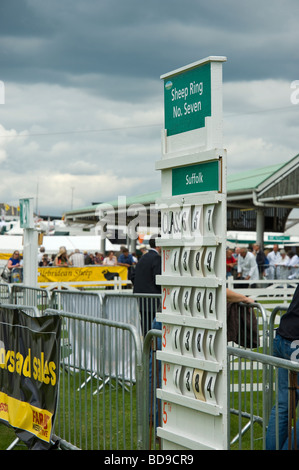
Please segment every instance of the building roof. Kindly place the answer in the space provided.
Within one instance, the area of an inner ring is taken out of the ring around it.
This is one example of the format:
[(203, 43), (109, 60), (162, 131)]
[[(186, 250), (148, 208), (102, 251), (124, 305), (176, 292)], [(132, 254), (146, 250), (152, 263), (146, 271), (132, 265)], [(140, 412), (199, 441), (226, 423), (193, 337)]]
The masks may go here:
[[(227, 219), (233, 221), (238, 217), (236, 211), (253, 211), (260, 207), (265, 208), (268, 226), (275, 226), (275, 230), (282, 230), (286, 222), (287, 217), (291, 209), (299, 206), (299, 189), (298, 185), (299, 177), (299, 154), (286, 162), (233, 174), (227, 175), (227, 199), (228, 211), (234, 211)], [(98, 204), (70, 211), (65, 214), (65, 219), (70, 223), (97, 223), (98, 220), (97, 213)], [(161, 191), (156, 191), (135, 196), (127, 197), (123, 202), (128, 207), (134, 204), (141, 204), (149, 209), (161, 195)], [(119, 207), (119, 198), (105, 203), (115, 208)], [(253, 226), (255, 217), (249, 214), (248, 217), (252, 218), (251, 229), (254, 230)], [(245, 224), (243, 229), (249, 229)], [(242, 216), (244, 219), (244, 212)]]
[(230, 175), (227, 176), (227, 192), (254, 189), (256, 188), (281, 168), (285, 165), (283, 164), (277, 164), (258, 169), (250, 170)]

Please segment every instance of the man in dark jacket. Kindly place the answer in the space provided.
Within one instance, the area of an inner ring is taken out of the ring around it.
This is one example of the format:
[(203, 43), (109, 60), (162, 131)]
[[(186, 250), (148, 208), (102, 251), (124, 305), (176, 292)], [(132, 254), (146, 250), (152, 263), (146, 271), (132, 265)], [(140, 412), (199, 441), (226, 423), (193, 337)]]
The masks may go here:
[(134, 276), (133, 283), (134, 285), (133, 292), (137, 294), (157, 294), (157, 298), (146, 298), (141, 296), (139, 300), (139, 305), (141, 316), (141, 322), (143, 334), (145, 336), (148, 330), (151, 329), (152, 322), (160, 303), (161, 286), (156, 284), (156, 276), (161, 274), (161, 248), (156, 245), (155, 241), (158, 235), (153, 235), (149, 241), (150, 250), (141, 257), (136, 266)]
[(256, 262), (258, 266), (259, 274), (260, 279), (263, 279), (263, 274), (265, 270), (266, 260), (266, 256), (260, 245), (260, 244), (254, 244), (253, 247), (253, 252), (255, 253), (256, 257)]

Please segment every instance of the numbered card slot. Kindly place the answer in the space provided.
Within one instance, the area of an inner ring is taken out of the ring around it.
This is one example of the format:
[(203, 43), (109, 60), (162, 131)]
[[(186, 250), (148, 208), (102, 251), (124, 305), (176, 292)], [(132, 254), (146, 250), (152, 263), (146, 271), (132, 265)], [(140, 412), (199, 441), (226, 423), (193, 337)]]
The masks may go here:
[(204, 318), (205, 312), (205, 288), (193, 288), (192, 292), (191, 305), (191, 311), (193, 316), (195, 317), (199, 317)]
[(171, 274), (176, 275), (180, 275), (180, 248), (174, 248), (171, 250), (170, 261), (170, 270)]
[(215, 206), (214, 204), (204, 205), (204, 220), (203, 224), (204, 232), (204, 236), (215, 236), (214, 226), (214, 222), (213, 217), (214, 219)]
[(190, 266), (190, 251), (191, 253), (190, 247), (186, 247), (182, 248), (180, 260), (180, 267), (181, 275), (184, 276), (189, 276), (191, 275)]
[(192, 227), (191, 229), (192, 223), (192, 213), (191, 206), (183, 206), (181, 212), (181, 228), (182, 236), (186, 239), (190, 238), (192, 233)]
[(183, 395), (193, 398), (195, 398), (195, 394), (194, 393), (192, 384), (193, 374), (193, 368), (187, 367), (183, 367), (181, 373), (182, 377), (181, 386), (181, 390)]
[(164, 352), (174, 353), (177, 354), (181, 355), (181, 333), (182, 327), (178, 325), (163, 324), (162, 329), (162, 348)]
[(181, 333), (182, 327), (176, 325), (172, 327), (171, 338), (171, 343), (172, 351), (175, 353), (181, 354)]
[(215, 269), (216, 259), (216, 247), (214, 247), (208, 246), (210, 247), (206, 247), (204, 255), (203, 268), (203, 273), (205, 277), (215, 277), (216, 275)]
[(181, 314), (183, 315), (187, 315), (191, 316), (192, 314), (192, 289), (191, 287), (187, 287), (185, 288), (181, 288)]
[(192, 276), (194, 276), (202, 278), (203, 276), (203, 265), (204, 251), (204, 247), (200, 247), (191, 251), (189, 264), (190, 266), (190, 272)]
[(193, 357), (193, 342), (194, 328), (185, 327), (182, 329), (181, 336), (181, 346), (182, 354), (191, 357)]
[(162, 288), (162, 312), (165, 313), (169, 313), (180, 314), (180, 287), (170, 287), (166, 286)]
[(174, 313), (180, 314), (180, 288), (178, 287), (173, 287), (172, 289), (171, 287), (170, 300), (171, 311)]
[(198, 237), (203, 235), (203, 206), (201, 205), (194, 205), (192, 211), (192, 219), (191, 226), (192, 234), (194, 237)]
[(206, 400), (209, 403), (215, 404), (217, 403), (216, 396), (216, 391), (217, 373), (211, 372), (207, 372), (205, 378), (204, 393)]
[(206, 401), (205, 394), (204, 385), (205, 371), (197, 369), (194, 369), (192, 381), (192, 385), (193, 391), (195, 398), (202, 401)]
[(217, 318), (216, 311), (216, 289), (214, 288), (208, 288), (206, 289), (205, 298), (205, 317), (209, 319), (215, 319)]
[(178, 247), (174, 248), (163, 248), (162, 251), (162, 268), (163, 274), (168, 275), (180, 275), (180, 249), (181, 248)]
[(181, 388), (182, 380), (181, 373), (182, 375), (182, 366), (175, 364), (168, 363), (164, 362), (163, 364), (162, 362), (162, 388), (167, 391), (181, 394), (182, 392)]
[(193, 353), (194, 357), (203, 360), (205, 360), (205, 349), (204, 345), (205, 337), (205, 330), (203, 329), (197, 329), (194, 331), (193, 338)]
[(216, 334), (218, 333), (214, 330), (208, 330), (206, 333), (205, 350), (206, 354), (206, 358), (207, 360), (216, 361), (216, 352), (215, 348), (216, 342), (215, 344), (216, 338)]
[(182, 370), (182, 366), (178, 365), (174, 365), (173, 370), (173, 383), (175, 392), (180, 393), (181, 393), (181, 380)]

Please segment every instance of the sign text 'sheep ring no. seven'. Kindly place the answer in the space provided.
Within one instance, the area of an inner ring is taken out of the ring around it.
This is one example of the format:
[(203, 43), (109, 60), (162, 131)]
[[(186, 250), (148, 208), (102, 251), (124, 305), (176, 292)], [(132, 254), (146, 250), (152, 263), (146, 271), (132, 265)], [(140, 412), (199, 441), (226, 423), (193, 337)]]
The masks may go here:
[(205, 63), (199, 67), (190, 70), (181, 74), (174, 75), (165, 81), (164, 106), (165, 104), (165, 128), (169, 136), (200, 128), (205, 126), (205, 118), (211, 115), (211, 63)]

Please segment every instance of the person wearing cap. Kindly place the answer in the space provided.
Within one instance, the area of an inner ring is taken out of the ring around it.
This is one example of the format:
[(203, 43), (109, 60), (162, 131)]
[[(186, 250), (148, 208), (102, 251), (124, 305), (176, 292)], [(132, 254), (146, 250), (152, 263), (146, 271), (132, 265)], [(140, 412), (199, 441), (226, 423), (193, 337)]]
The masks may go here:
[(139, 250), (141, 251), (142, 255), (146, 254), (148, 251), (145, 245), (143, 244), (139, 246)]

